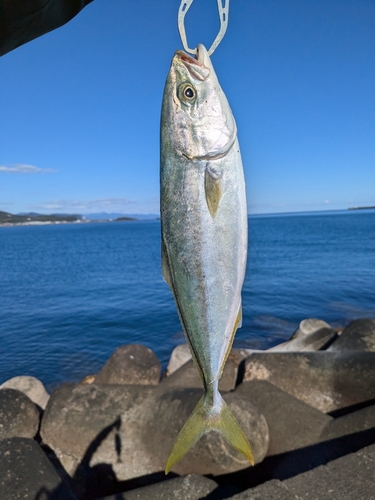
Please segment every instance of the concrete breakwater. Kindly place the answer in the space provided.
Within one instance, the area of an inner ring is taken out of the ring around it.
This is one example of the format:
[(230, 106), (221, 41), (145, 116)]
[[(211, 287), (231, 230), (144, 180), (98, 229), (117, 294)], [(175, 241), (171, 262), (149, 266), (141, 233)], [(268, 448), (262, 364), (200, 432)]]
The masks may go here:
[(168, 476), (164, 475), (165, 462), (176, 436), (202, 394), (202, 385), (186, 345), (178, 346), (172, 353), (166, 374), (162, 376), (160, 362), (151, 350), (141, 345), (125, 345), (118, 348), (98, 373), (89, 375), (79, 383), (61, 385), (49, 396), (40, 380), (25, 376), (12, 378), (0, 385), (0, 498), (9, 500), (19, 498), (44, 500), (71, 499), (220, 499), (364, 499), (375, 497), (375, 320), (361, 319), (352, 322), (340, 332), (321, 320), (306, 319), (288, 341), (266, 351), (232, 349), (220, 385), (220, 390), (245, 432), (253, 448), (256, 465), (252, 467), (216, 433), (208, 434), (176, 465)]

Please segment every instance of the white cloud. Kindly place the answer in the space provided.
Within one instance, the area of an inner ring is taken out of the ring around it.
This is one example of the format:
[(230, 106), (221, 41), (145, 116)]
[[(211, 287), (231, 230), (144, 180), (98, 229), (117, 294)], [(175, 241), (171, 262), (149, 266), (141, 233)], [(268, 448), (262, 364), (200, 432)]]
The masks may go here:
[(14, 165), (0, 165), (0, 172), (11, 173), (15, 173), (30, 174), (39, 173), (56, 172), (56, 170), (48, 168), (42, 168), (31, 165), (25, 164), (16, 164)]
[(69, 212), (74, 211), (83, 211), (87, 212), (108, 210), (115, 211), (127, 209), (137, 201), (132, 199), (117, 197), (111, 197), (113, 198), (108, 198), (88, 200), (55, 200), (46, 202), (35, 207), (36, 209), (65, 211)]
[(28, 210), (39, 211), (46, 213), (80, 213), (86, 214), (99, 212), (114, 213), (123, 213), (130, 214), (141, 213), (145, 214), (150, 213), (159, 213), (159, 198), (155, 198), (144, 200), (139, 200), (122, 197), (111, 197), (107, 198), (102, 198), (87, 200), (53, 200), (44, 202), (37, 205), (30, 206)]

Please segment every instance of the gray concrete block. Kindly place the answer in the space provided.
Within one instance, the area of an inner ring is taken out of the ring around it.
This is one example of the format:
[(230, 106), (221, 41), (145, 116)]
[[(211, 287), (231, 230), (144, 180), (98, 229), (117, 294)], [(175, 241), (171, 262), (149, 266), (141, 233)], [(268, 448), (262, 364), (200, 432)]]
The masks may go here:
[[(199, 388), (203, 388), (203, 383), (195, 366), (192, 360), (190, 360), (170, 375), (164, 378), (160, 383), (166, 387), (174, 387)], [(229, 391), (235, 388), (237, 379), (238, 367), (230, 358), (228, 358), (221, 378), (219, 381), (219, 391)]]
[(14, 500), (18, 499), (33, 500), (76, 500), (76, 498), (59, 476), (49, 461), (36, 441), (26, 438), (13, 438), (0, 441), (0, 498), (3, 500)]
[(217, 489), (218, 485), (211, 479), (194, 474), (163, 481), (156, 484), (135, 489), (124, 493), (120, 493), (106, 497), (100, 500), (156, 500), (198, 500), (204, 498)]
[(231, 497), (234, 500), (369, 500), (375, 498), (375, 444), (356, 452), (342, 457), (286, 480), (282, 481), (274, 479)]
[(158, 385), (161, 373), (161, 365), (158, 359), (151, 349), (139, 344), (131, 344), (118, 347), (95, 377), (95, 383), (105, 384), (144, 385)]
[(23, 393), (27, 396), (39, 407), (44, 410), (47, 404), (49, 399), (49, 395), (46, 390), (42, 382), (36, 378), (32, 376), (17, 376), (5, 381), (1, 386), (0, 384), (0, 389), (9, 388), (18, 390)]
[[(43, 417), (41, 428), (41, 435), (45, 443), (52, 448), (68, 473), (73, 476), (79, 468), (92, 469), (105, 463), (118, 480), (125, 480), (163, 471), (175, 439), (199, 400), (203, 391), (191, 388), (152, 386), (85, 384), (66, 384), (53, 392)], [(202, 438), (172, 470), (179, 474), (220, 474), (246, 468), (250, 463), (227, 443), (221, 435), (215, 432), (210, 432)], [(268, 447), (268, 427), (265, 419), (255, 406), (231, 392), (225, 398), (252, 445), (255, 461), (259, 463), (264, 457)]]
[(240, 493), (230, 498), (233, 500), (296, 500), (299, 498), (287, 490), (283, 483), (275, 479), (267, 482), (259, 486), (255, 487)]
[(40, 414), (35, 404), (23, 393), (17, 390), (5, 388), (0, 390), (0, 439), (16, 437), (34, 438), (38, 431), (40, 419)]
[(266, 380), (288, 393), (310, 405), (324, 412), (330, 412), (366, 401), (375, 399), (375, 353), (354, 351), (338, 352), (319, 351), (308, 353), (253, 353), (246, 359), (244, 381), (259, 380)]
[(329, 324), (321, 320), (313, 318), (302, 320), (299, 327), (288, 341), (268, 349), (267, 352), (302, 352), (315, 351), (323, 349), (337, 337), (337, 332), (331, 328)]
[(265, 417), (269, 428), (270, 439), (267, 456), (275, 455), (307, 446), (319, 442), (322, 432), (333, 419), (333, 418), (307, 404), (266, 381), (260, 380), (255, 380), (248, 382), (244, 382), (237, 387), (236, 392), (241, 398), (246, 399), (255, 405)]
[(344, 456), (327, 464), (284, 481), (284, 485), (290, 493), (294, 494), (298, 498), (309, 500), (369, 500), (375, 498), (375, 444), (355, 453)]
[[(197, 370), (191, 358), (190, 351), (187, 344), (181, 344), (175, 348), (172, 352), (165, 377), (163, 378), (162, 383), (169, 386), (194, 387), (201, 388), (203, 385)], [(242, 362), (249, 354), (249, 350), (233, 348), (230, 352), (223, 370), (223, 374), (219, 382), (219, 391), (229, 391), (234, 389), (237, 383), (239, 367)]]
[(375, 352), (375, 320), (371, 319), (358, 319), (349, 323), (349, 325), (343, 330), (341, 334), (327, 350), (335, 352), (351, 351), (355, 350), (360, 351), (368, 351)]

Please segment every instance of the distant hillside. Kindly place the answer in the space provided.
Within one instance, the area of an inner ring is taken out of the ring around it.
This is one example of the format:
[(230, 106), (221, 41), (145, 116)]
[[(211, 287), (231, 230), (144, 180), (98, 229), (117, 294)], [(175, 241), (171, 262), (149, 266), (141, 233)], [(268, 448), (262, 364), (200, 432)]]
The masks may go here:
[(76, 214), (39, 214), (34, 212), (14, 214), (6, 212), (0, 211), (0, 224), (21, 224), (44, 223), (73, 222), (80, 221), (85, 222), (100, 221), (104, 222), (109, 221), (143, 220), (153, 220), (160, 219), (159, 214), (134, 214), (112, 213), (101, 212), (82, 215)]
[(146, 219), (158, 219), (160, 215), (156, 214), (133, 214), (115, 213), (100, 212), (96, 213), (92, 213), (84, 214), (85, 217), (90, 220), (110, 220), (108, 219), (114, 220), (120, 218), (127, 217), (127, 218), (143, 220)]
[(358, 207), (349, 207), (348, 210), (364, 210), (375, 209), (375, 206), (362, 206)]
[(49, 215), (32, 213), (26, 214), (19, 214), (15, 215), (7, 212), (0, 211), (0, 224), (8, 223), (15, 224), (38, 222), (74, 222), (78, 220), (82, 219), (82, 217), (78, 215), (65, 215), (53, 214)]

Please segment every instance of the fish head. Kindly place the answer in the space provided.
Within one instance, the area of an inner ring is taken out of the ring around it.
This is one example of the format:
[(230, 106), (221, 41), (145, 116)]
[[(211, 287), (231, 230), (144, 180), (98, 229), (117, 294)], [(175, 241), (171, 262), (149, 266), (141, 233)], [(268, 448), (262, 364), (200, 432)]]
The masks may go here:
[(220, 86), (206, 48), (200, 44), (197, 49), (197, 54), (195, 58), (182, 51), (177, 51), (174, 55), (164, 91), (162, 118), (162, 133), (167, 130), (170, 147), (182, 155), (192, 160), (207, 160), (223, 157), (234, 143), (237, 134), (236, 125), (226, 97)]

